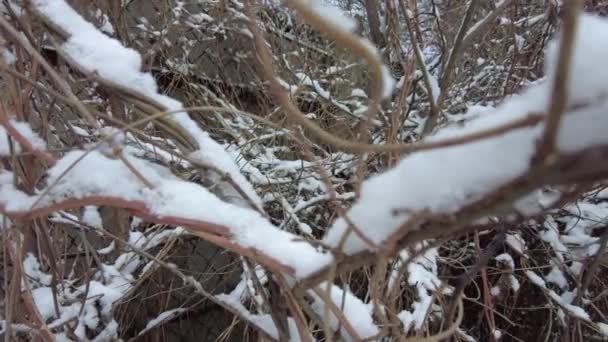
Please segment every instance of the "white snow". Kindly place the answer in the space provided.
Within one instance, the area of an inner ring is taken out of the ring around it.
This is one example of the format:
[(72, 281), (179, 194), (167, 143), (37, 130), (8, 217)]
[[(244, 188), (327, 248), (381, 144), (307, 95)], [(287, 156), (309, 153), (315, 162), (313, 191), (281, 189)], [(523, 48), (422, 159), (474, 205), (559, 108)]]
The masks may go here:
[(567, 310), (569, 314), (586, 321), (590, 321), (590, 318), (586, 311), (582, 308), (571, 303), (575, 296), (575, 293), (566, 291), (560, 297), (555, 291), (547, 289), (546, 282), (538, 275), (532, 271), (527, 270), (525, 273), (529, 280), (534, 284), (544, 290), (545, 290), (549, 297), (562, 307), (562, 308)]
[(496, 328), (493, 332), (493, 337), (497, 340), (501, 338), (503, 334), (501, 333), (503, 332), (497, 329)]
[(550, 272), (545, 276), (545, 280), (550, 283), (556, 284), (558, 286), (562, 289), (564, 289), (568, 287), (568, 282), (562, 271), (556, 266), (553, 266)]
[(97, 250), (97, 253), (101, 255), (105, 255), (109, 254), (115, 250), (115, 241), (112, 241), (109, 245), (103, 248)]
[(357, 28), (357, 22), (338, 7), (325, 3), (321, 0), (314, 0), (309, 2), (309, 8), (318, 16), (322, 18), (329, 23), (345, 31), (352, 32)]
[[(362, 184), (360, 200), (348, 211), (349, 218), (374, 243), (381, 244), (403, 224), (411, 218), (410, 214), (394, 215), (394, 209), (407, 209), (410, 213), (426, 210), (437, 213), (451, 213), (474, 201), (518, 176), (523, 175), (529, 167), (531, 158), (535, 151), (535, 142), (543, 130), (542, 123), (535, 126), (511, 131), (503, 135), (466, 144), (412, 154), (403, 159), (396, 167), (382, 174), (374, 176)], [(608, 142), (608, 138), (604, 133), (608, 127), (608, 118), (604, 115), (608, 105), (601, 97), (608, 89), (605, 80), (608, 76), (608, 70), (594, 67), (608, 56), (608, 45), (597, 43), (608, 39), (608, 23), (604, 20), (585, 15), (581, 17), (577, 38), (577, 48), (573, 57), (570, 105), (589, 102), (589, 105), (566, 114), (558, 134), (557, 146), (560, 151), (566, 153)], [(550, 83), (544, 82), (530, 88), (518, 96), (514, 96), (505, 102), (491, 115), (485, 115), (469, 122), (464, 128), (454, 127), (445, 128), (426, 141), (435, 141), (482, 131), (523, 117), (533, 112), (542, 112), (547, 109), (550, 97)], [(324, 238), (324, 242), (335, 248), (347, 229), (346, 221), (341, 218), (336, 221)], [(349, 235), (343, 252), (351, 254), (371, 248), (353, 233)], [(551, 79), (556, 53), (554, 41), (547, 54), (549, 79)]]
[(179, 217), (215, 223), (232, 229), (233, 237), (235, 241), (243, 245), (262, 251), (277, 260), (294, 268), (296, 272), (296, 278), (304, 277), (330, 262), (331, 256), (318, 252), (307, 242), (296, 242), (297, 236), (278, 229), (272, 225), (257, 212), (239, 207), (222, 201), (202, 187), (175, 180), (163, 182), (154, 192), (156, 199), (151, 201), (150, 210), (158, 215)]
[[(407, 281), (410, 286), (416, 290), (417, 298), (411, 305), (411, 310), (404, 310), (397, 315), (403, 323), (406, 332), (412, 327), (417, 331), (421, 329), (433, 302), (434, 292), (440, 288), (442, 284), (438, 276), (437, 258), (439, 256), (437, 248), (430, 248), (421, 255), (416, 257), (407, 264)], [(402, 250), (399, 255), (400, 262), (395, 265), (395, 269), (399, 269), (402, 263), (407, 261), (410, 257), (410, 253), (406, 250)], [(426, 247), (426, 242), (416, 247), (417, 249)], [(391, 274), (391, 283), (394, 283), (393, 279), (396, 275)], [(388, 287), (392, 288), (393, 284)], [(447, 287), (445, 290), (450, 291)]]
[(176, 308), (174, 309), (173, 309), (162, 312), (156, 317), (148, 321), (145, 328), (137, 335), (141, 335), (166, 321), (171, 319), (177, 316), (186, 310), (182, 308)]
[[(32, 130), (28, 123), (20, 122), (10, 119), (9, 124), (24, 138), (31, 143), (33, 147), (39, 150), (46, 150), (46, 143), (34, 132)], [(7, 131), (4, 126), (0, 126), (0, 156), (9, 156), (11, 152), (10, 146), (8, 141), (9, 137)], [(22, 147), (13, 139), (13, 153), (19, 153), (23, 151)]]
[[(0, 205), (5, 205), (9, 212), (28, 211), (33, 203), (38, 200), (38, 207), (58, 202), (67, 196), (74, 198), (81, 198), (89, 196), (107, 196), (142, 202), (151, 213), (161, 217), (176, 217), (215, 224), (229, 229), (232, 240), (243, 246), (260, 251), (294, 270), (296, 278), (302, 278), (329, 264), (332, 259), (330, 254), (320, 252), (314, 247), (297, 236), (278, 229), (259, 213), (253, 210), (222, 201), (202, 186), (180, 180), (165, 169), (157, 165), (134, 157), (124, 156), (155, 188), (147, 189), (137, 177), (118, 159), (107, 158), (98, 151), (92, 151), (85, 155), (85, 151), (71, 151), (59, 160), (48, 172), (48, 184), (54, 185), (44, 197), (28, 196), (15, 189), (10, 182), (10, 173), (0, 180)], [(60, 177), (68, 170), (64, 177)]]
[(519, 233), (510, 233), (506, 235), (505, 243), (512, 249), (520, 255), (522, 256), (525, 255), (526, 245), (525, 240), (521, 237)]
[[(229, 241), (292, 268), (296, 279), (302, 279), (331, 264), (334, 258), (296, 235), (283, 231), (242, 201), (225, 202), (202, 186), (182, 181), (166, 168), (136, 157), (146, 155), (126, 144), (128, 136), (109, 127), (98, 132), (111, 138), (110, 143), (90, 152), (79, 150), (68, 152), (47, 172), (46, 184), (54, 187), (39, 189), (33, 196), (18, 190), (13, 184), (15, 176), (7, 170), (0, 170), (0, 206), (9, 216), (61, 202), (66, 199), (103, 196), (138, 202), (149, 213), (160, 218), (173, 217), (225, 227)], [(482, 141), (409, 155), (394, 168), (365, 182), (361, 197), (347, 215), (375, 244), (382, 244), (414, 213), (429, 209), (433, 213), (452, 213), (526, 172), (543, 128), (541, 124)], [(292, 175), (303, 174), (315, 165), (311, 162), (278, 159), (269, 148), (251, 153), (260, 155), (250, 164), (246, 161), (236, 163), (238, 148), (227, 148), (214, 140), (185, 113), (181, 103), (160, 93), (152, 75), (141, 71), (142, 59), (138, 53), (99, 31), (70, 8), (64, 0), (31, 0), (35, 8), (71, 34), (62, 48), (85, 69), (148, 97), (167, 109), (178, 112), (171, 116), (199, 145), (189, 157), (227, 173), (260, 208), (262, 202), (240, 168), (259, 185), (289, 184)], [(81, 339), (88, 339), (87, 330), (99, 332), (94, 341), (105, 341), (118, 337), (118, 323), (111, 318), (114, 305), (133, 288), (135, 271), (143, 266), (142, 275), (158, 265), (130, 251), (119, 256), (113, 264), (101, 265), (90, 281), (86, 300), (85, 285), (78, 283), (62, 287), (58, 292), (58, 313), (53, 301), (50, 275), (43, 272), (37, 259), (31, 254), (26, 256), (22, 266), (36, 306), (51, 330), (73, 321), (74, 334)], [(581, 18), (569, 87), (571, 111), (565, 116), (558, 138), (558, 149), (563, 152), (575, 152), (587, 147), (607, 143), (608, 70), (597, 68), (608, 56), (608, 25), (605, 20), (585, 15)], [(572, 260), (571, 272), (579, 276), (585, 265), (582, 261), (598, 252), (597, 230), (608, 213), (608, 204), (581, 203), (565, 208), (576, 218), (545, 219), (539, 237), (550, 246), (557, 261), (552, 261), (550, 273), (542, 276), (527, 269), (524, 274), (531, 283), (539, 287), (558, 305), (561, 317), (566, 313), (593, 324), (601, 334), (608, 336), (608, 324), (592, 322), (584, 308), (571, 304), (576, 296), (558, 262)], [(471, 106), (466, 114), (449, 116), (450, 124), (466, 118), (466, 126), (443, 129), (426, 141), (437, 141), (481, 131), (524, 117), (531, 112), (543, 112), (548, 106), (559, 44), (552, 41), (547, 52), (547, 79), (508, 99), (498, 108)], [(396, 273), (411, 254), (404, 249), (389, 277), (389, 288), (402, 279), (416, 294), (409, 308), (398, 313), (406, 332), (414, 328), (418, 334), (435, 314), (435, 291), (446, 290), (438, 276), (438, 249), (433, 247), (407, 264), (404, 277)], [(380, 332), (373, 315), (373, 304), (360, 299), (347, 289), (331, 284), (331, 301), (341, 309), (360, 338), (371, 338)], [(303, 234), (311, 234), (311, 227), (299, 219), (299, 214), (310, 214), (309, 206), (331, 199), (323, 182), (307, 175), (297, 183), (297, 190), (307, 194), (294, 201), (268, 192), (267, 198), (279, 202)], [(231, 294), (215, 297), (277, 340), (278, 332), (269, 314), (254, 314), (245, 307), (245, 299), (262, 300), (255, 295), (247, 297), (251, 281), (245, 277)], [(151, 232), (134, 230), (129, 233), (129, 243), (135, 247), (148, 250), (186, 232), (182, 227)], [(353, 31), (358, 24), (339, 9), (313, 0), (311, 6), (316, 14), (343, 30)], [(338, 103), (321, 83), (302, 73), (295, 73), (300, 83), (312, 87), (316, 94), (350, 113), (349, 104), (358, 103), (354, 115), (366, 111), (357, 98)], [(540, 213), (554, 198), (535, 190), (514, 202), (514, 209), (524, 214)], [(36, 135), (28, 124), (11, 120), (10, 124), (37, 149), (46, 150), (46, 143)], [(345, 220), (337, 219), (322, 242), (335, 247), (347, 228)], [(103, 227), (96, 205), (86, 205), (80, 221), (96, 228)], [(526, 243), (519, 233), (508, 233), (505, 243), (521, 257), (526, 257)], [(120, 159), (110, 158), (115, 146), (124, 147), (124, 156), (153, 187), (147, 187)], [(141, 334), (184, 311), (180, 308), (163, 312), (149, 321)], [(343, 252), (352, 254), (371, 248), (351, 233)], [(389, 68), (382, 66), (383, 96), (389, 98), (395, 85)], [(6, 128), (0, 125), (0, 156), (10, 155)], [(329, 318), (330, 326), (348, 340), (354, 340), (332, 313)], [(327, 303), (310, 291), (313, 311), (322, 316)], [(193, 24), (211, 23), (215, 19), (204, 13), (188, 17)], [(510, 254), (504, 253), (494, 258), (515, 271), (515, 262)], [(437, 79), (432, 76), (430, 94), (435, 103), (440, 94)], [(300, 340), (294, 320), (287, 316), (292, 341)], [(513, 273), (507, 275), (514, 292), (521, 288), (518, 280)], [(15, 56), (0, 47), (0, 57), (9, 63)], [(82, 228), (81, 224), (64, 220), (55, 212), (53, 220)], [(112, 252), (116, 246), (114, 242), (97, 252), (103, 255)], [(353, 89), (350, 97), (368, 97), (364, 90)], [(495, 286), (490, 291), (494, 297), (509, 289)], [(75, 134), (91, 137), (86, 130), (73, 125)], [(286, 89), (295, 94), (297, 87), (279, 80)], [(336, 194), (338, 199), (352, 199), (355, 193)], [(112, 34), (113, 29), (106, 20), (101, 30)], [(208, 176), (215, 182), (223, 182), (219, 173)], [(496, 329), (491, 332), (497, 340), (503, 336), (503, 332)], [(516, 34), (516, 45), (524, 47), (524, 39)], [(361, 41), (377, 55), (378, 51), (366, 40)], [(22, 153), (23, 147), (15, 143), (12, 152)], [(160, 151), (162, 158), (173, 160), (171, 154)], [(69, 340), (65, 334), (57, 333), (58, 340)], [(548, 283), (558, 285), (559, 291), (548, 288)], [(403, 214), (394, 214), (394, 209), (406, 209)], [(541, 19), (527, 18), (524, 25)], [(261, 265), (256, 265), (255, 274), (263, 271)], [(250, 37), (250, 32), (244, 28), (241, 33)], [(281, 136), (275, 132), (267, 136)]]
[(429, 78), (431, 89), (431, 93), (432, 99), (434, 104), (438, 104), (438, 100), (441, 94), (441, 90), (437, 78), (429, 72)]
[(509, 277), (511, 289), (515, 292), (518, 292), (520, 288), (520, 283), (518, 279), (513, 275), (510, 275)]
[(574, 294), (566, 292), (565, 295), (560, 296), (554, 291), (551, 290), (547, 292), (551, 298), (563, 308), (571, 315), (585, 321), (590, 321), (590, 317), (586, 311), (582, 308), (578, 306), (571, 304), (572, 299), (574, 298)]
[(82, 219), (83, 223), (84, 223), (92, 227), (97, 228), (99, 229), (103, 227), (102, 220), (101, 216), (100, 215), (96, 206), (85, 206), (83, 213)]
[[(216, 296), (216, 299), (234, 310), (249, 323), (254, 325), (275, 339), (279, 341), (279, 332), (272, 318), (269, 314), (253, 314), (241, 303), (238, 297), (226, 294), (221, 294)], [(299, 342), (301, 339), (297, 327), (293, 318), (289, 317), (287, 319), (290, 338), (290, 342)]]
[(63, 0), (35, 0), (31, 2), (38, 11), (49, 17), (52, 21), (70, 34), (69, 38), (63, 45), (65, 52), (87, 70), (98, 74), (102, 77), (140, 93), (152, 99), (170, 111), (177, 111), (170, 117), (195, 139), (200, 148), (190, 156), (204, 164), (208, 164), (228, 173), (256, 206), (260, 207), (262, 202), (251, 185), (241, 173), (235, 162), (222, 146), (210, 137), (208, 133), (202, 130), (195, 121), (190, 118), (186, 112), (180, 111), (183, 107), (179, 101), (159, 93), (156, 82), (150, 73), (141, 72), (142, 62), (141, 57), (137, 51), (123, 46), (120, 42), (105, 35), (98, 30), (93, 25), (86, 21)]
[(31, 281), (34, 281), (42, 285), (50, 286), (52, 278), (53, 277), (41, 271), (40, 264), (37, 259), (32, 253), (28, 253), (26, 257), (23, 262), (23, 271)]
[(6, 48), (0, 47), (0, 57), (4, 60), (2, 61), (8, 65), (12, 65), (15, 63), (16, 59), (16, 58), (12, 51), (11, 51)]
[(99, 297), (99, 302), (101, 306), (101, 313), (107, 315), (111, 312), (113, 303), (119, 300), (124, 294), (129, 287), (121, 284), (116, 285), (112, 286), (105, 285), (100, 282), (96, 281), (91, 281), (89, 284), (89, 290), (88, 297)]
[(358, 97), (367, 98), (367, 93), (362, 89), (358, 88), (354, 88), (351, 92), (351, 96), (354, 97)]
[(539, 287), (546, 289), (546, 284), (544, 280), (538, 275), (532, 271), (525, 271), (525, 273), (529, 280), (534, 284)]
[[(383, 81), (382, 96), (384, 98), (389, 98), (392, 94), (394, 90), (396, 83), (396, 82), (392, 75), (390, 70), (386, 65), (382, 65), (382, 83)], [(432, 89), (434, 93), (439, 90)]]
[[(42, 286), (32, 289), (32, 297), (38, 310), (49, 329), (55, 329), (71, 321), (77, 323), (73, 327), (74, 334), (81, 340), (102, 341), (109, 341), (116, 337), (118, 325), (115, 320), (109, 319), (113, 304), (125, 295), (131, 287), (123, 278), (128, 275), (122, 275), (111, 266), (101, 265), (104, 270), (102, 278), (99, 272), (94, 275), (95, 279), (104, 278), (105, 284), (95, 280), (90, 281), (88, 292), (86, 290), (86, 283), (76, 287), (71, 284), (67, 286), (58, 286), (56, 291), (58, 308), (55, 307), (52, 288), (48, 286)], [(50, 283), (51, 275), (40, 272), (38, 260), (30, 253), (24, 261), (24, 270), (27, 274), (30, 285)], [(54, 335), (58, 341), (70, 341), (60, 331)], [(91, 339), (91, 336), (87, 336), (87, 327), (90, 331), (97, 331), (97, 336)], [(81, 296), (87, 295), (86, 300)], [(73, 304), (66, 305), (65, 302)], [(117, 279), (122, 277), (122, 281)]]
[(56, 315), (56, 313), (53, 298), (52, 289), (49, 287), (40, 287), (31, 291), (34, 302), (44, 321), (46, 321)]
[[(360, 338), (365, 339), (372, 337), (379, 333), (379, 329), (374, 322), (372, 316), (372, 310), (373, 306), (365, 303), (348, 291), (343, 290), (335, 285), (331, 285), (330, 298), (337, 307), (341, 309), (345, 317), (347, 317), (353, 328)], [(324, 319), (325, 307), (325, 303), (318, 295), (311, 291), (309, 293), (313, 299), (311, 307), (318, 316)], [(341, 336), (348, 341), (354, 341), (354, 337), (349, 335), (347, 331), (340, 323), (338, 319), (330, 310), (329, 321), (330, 326), (335, 330), (340, 326)], [(322, 283), (317, 287), (323, 291), (327, 290), (327, 283)]]
[(515, 264), (513, 258), (508, 253), (504, 253), (495, 257), (495, 260), (502, 262), (509, 266), (510, 269), (513, 270), (515, 269)]
[(201, 24), (207, 22), (212, 22), (214, 21), (213, 17), (212, 17), (205, 13), (201, 12), (193, 14), (192, 13), (189, 17), (189, 20), (196, 24)]

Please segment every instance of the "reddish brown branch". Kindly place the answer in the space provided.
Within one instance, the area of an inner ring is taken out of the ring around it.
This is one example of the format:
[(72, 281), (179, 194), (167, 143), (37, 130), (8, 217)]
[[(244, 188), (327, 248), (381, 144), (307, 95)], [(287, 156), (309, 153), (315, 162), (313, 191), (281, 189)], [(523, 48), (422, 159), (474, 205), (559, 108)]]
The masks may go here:
[(21, 145), (24, 150), (31, 153), (35, 156), (44, 161), (50, 166), (55, 165), (55, 160), (53, 156), (45, 151), (37, 148), (12, 125), (5, 112), (0, 107), (0, 124), (5, 127), (7, 133)]
[(547, 161), (546, 158), (551, 158), (555, 151), (555, 147), (559, 128), (568, 103), (568, 86), (570, 78), (570, 71), (573, 54), (579, 14), (582, 7), (582, 0), (570, 0), (566, 2), (565, 14), (562, 37), (560, 45), (560, 49), (555, 72), (555, 78), (553, 82), (551, 102), (546, 120), (546, 124), (535, 161), (541, 163)]
[(147, 210), (145, 203), (139, 201), (127, 200), (120, 198), (108, 196), (88, 196), (80, 198), (69, 198), (63, 201), (26, 211), (7, 211), (4, 203), (0, 203), (0, 212), (12, 219), (19, 220), (30, 220), (48, 215), (57, 211), (72, 209), (89, 205), (103, 206), (110, 206), (128, 210), (134, 215), (154, 223), (181, 226), (187, 229), (193, 234), (226, 249), (234, 252), (238, 254), (252, 258), (276, 272), (284, 273), (292, 276), (296, 274), (293, 267), (284, 264), (263, 252), (252, 247), (244, 246), (235, 241), (231, 240), (232, 232), (230, 228), (225, 226), (209, 222), (172, 216), (161, 216)]

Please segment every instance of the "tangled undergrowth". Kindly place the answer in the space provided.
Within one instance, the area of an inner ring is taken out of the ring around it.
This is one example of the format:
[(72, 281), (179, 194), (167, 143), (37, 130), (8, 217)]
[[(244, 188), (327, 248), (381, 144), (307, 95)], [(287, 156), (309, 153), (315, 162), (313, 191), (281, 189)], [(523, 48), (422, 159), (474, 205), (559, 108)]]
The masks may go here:
[(608, 52), (602, 45), (608, 35), (607, 6), (598, 1), (570, 1), (560, 5), (551, 0), (485, 2), (477, 0), (383, 1), (193, 1), (5, 0), (0, 5), (0, 125), (0, 204), (2, 240), (1, 333), (6, 341), (216, 341), (266, 340), (297, 341), (440, 341), (588, 341), (608, 338), (606, 258), (608, 202), (605, 128), (607, 76), (601, 65)]

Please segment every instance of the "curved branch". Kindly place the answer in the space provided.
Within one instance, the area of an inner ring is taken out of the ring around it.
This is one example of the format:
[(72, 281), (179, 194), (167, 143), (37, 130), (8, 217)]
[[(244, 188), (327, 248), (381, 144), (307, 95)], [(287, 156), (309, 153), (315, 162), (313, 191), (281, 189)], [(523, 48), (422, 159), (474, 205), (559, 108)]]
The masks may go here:
[(0, 107), (0, 124), (6, 129), (7, 133), (21, 145), (24, 150), (31, 153), (36, 157), (46, 162), (50, 166), (55, 165), (55, 160), (53, 156), (45, 151), (37, 148), (25, 137), (14, 127), (8, 119), (6, 113)]
[(187, 229), (193, 234), (226, 249), (254, 259), (258, 261), (274, 271), (284, 273), (293, 276), (295, 272), (294, 268), (275, 259), (261, 251), (251, 247), (241, 245), (231, 240), (232, 230), (228, 227), (209, 222), (170, 216), (159, 216), (147, 210), (145, 203), (138, 201), (126, 200), (118, 197), (104, 196), (87, 196), (80, 198), (70, 198), (47, 206), (35, 208), (27, 211), (7, 211), (5, 203), (0, 203), (0, 213), (16, 220), (31, 220), (48, 215), (57, 211), (72, 209), (88, 205), (103, 206), (110, 206), (129, 210), (134, 215), (155, 223), (182, 226)]

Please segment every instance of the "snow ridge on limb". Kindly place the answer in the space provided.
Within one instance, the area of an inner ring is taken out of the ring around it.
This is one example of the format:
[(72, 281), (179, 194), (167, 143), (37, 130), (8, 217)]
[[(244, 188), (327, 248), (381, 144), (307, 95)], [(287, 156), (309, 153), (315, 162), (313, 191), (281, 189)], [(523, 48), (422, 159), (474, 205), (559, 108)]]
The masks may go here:
[[(365, 182), (362, 187), (361, 198), (348, 212), (349, 219), (376, 245), (382, 245), (415, 213), (427, 210), (432, 213), (447, 214), (454, 213), (529, 171), (537, 140), (541, 135), (543, 127), (541, 123), (534, 126), (512, 130), (502, 135), (461, 145), (412, 154), (401, 161), (396, 167)], [(572, 77), (568, 86), (570, 101), (557, 137), (557, 147), (560, 153), (572, 153), (608, 143), (608, 139), (604, 133), (608, 126), (608, 118), (605, 114), (608, 104), (605, 95), (608, 91), (608, 72), (597, 68), (598, 62), (608, 57), (608, 47), (600, 42), (608, 38), (608, 21), (589, 15), (583, 15), (580, 19), (576, 40), (571, 73)], [(507, 100), (490, 115), (485, 115), (470, 121), (464, 128), (450, 127), (442, 130), (426, 140), (431, 141), (456, 137), (486, 130), (523, 118), (531, 114), (545, 112), (551, 100), (550, 82), (545, 81)], [(337, 247), (342, 237), (348, 230), (348, 223), (343, 219), (338, 219), (323, 240), (330, 246)], [(369, 249), (368, 245), (355, 234), (349, 234), (344, 247), (344, 253), (353, 254)], [(547, 51), (547, 79), (553, 80), (558, 51), (558, 42), (552, 42)]]
[[(247, 207), (243, 202), (227, 203), (203, 187), (177, 178), (168, 169), (121, 152), (113, 156), (102, 150), (85, 151), (77, 150), (65, 154), (48, 170), (47, 187), (32, 196), (20, 191), (13, 184), (13, 173), (6, 171), (0, 172), (0, 211), (10, 218), (32, 218), (46, 215), (56, 211), (91, 205), (120, 206), (145, 219), (155, 222), (179, 225), (190, 228), (192, 233), (232, 250), (254, 258), (276, 271), (285, 273), (297, 279), (305, 277), (330, 263), (333, 258), (297, 236), (276, 228), (260, 213)], [(63, 0), (32, 0), (32, 4), (35, 11), (56, 25), (68, 35), (61, 47), (81, 70), (93, 74), (149, 99), (171, 113), (170, 117), (195, 140), (199, 149), (191, 153), (191, 158), (211, 166), (219, 173), (214, 180), (221, 181), (224, 172), (230, 177), (253, 203), (255, 209), (261, 208), (261, 201), (250, 184), (241, 173), (231, 155), (190, 118), (179, 101), (159, 93), (158, 87), (151, 73), (141, 72), (142, 60), (138, 52), (105, 35), (84, 19)]]
[[(147, 188), (135, 174), (119, 159), (108, 158), (98, 151), (72, 151), (59, 160), (48, 172), (49, 188), (45, 189), (38, 195), (30, 196), (16, 189), (12, 183), (12, 173), (5, 171), (0, 174), (0, 209), (11, 218), (32, 215), (41, 216), (58, 207), (64, 208), (66, 201), (73, 201), (72, 206), (101, 204), (110, 205), (119, 201), (128, 209), (133, 210), (139, 216), (159, 222), (180, 224), (189, 228), (195, 234), (199, 233), (211, 237), (223, 237), (227, 248), (243, 248), (250, 251), (251, 256), (269, 261), (282, 267), (279, 271), (285, 271), (297, 279), (303, 278), (329, 264), (333, 258), (328, 254), (321, 252), (305, 241), (297, 241), (299, 237), (275, 227), (264, 217), (256, 211), (223, 201), (200, 185), (180, 180), (167, 169), (134, 157), (124, 156), (154, 188)], [(104, 203), (87, 203), (100, 201)]]
[(201, 129), (195, 121), (190, 118), (187, 112), (183, 111), (183, 105), (178, 101), (159, 92), (156, 82), (150, 73), (141, 71), (142, 61), (140, 54), (133, 49), (123, 46), (119, 41), (104, 34), (93, 25), (81, 17), (72, 7), (62, 0), (35, 0), (31, 2), (37, 11), (65, 31), (69, 36), (67, 40), (62, 46), (65, 53), (88, 72), (95, 73), (101, 77), (146, 97), (161, 105), (165, 110), (172, 113), (168, 116), (189, 134), (198, 146), (197, 150), (191, 153), (191, 158), (228, 174), (235, 183), (239, 186), (258, 209), (262, 202), (253, 187), (241, 173), (239, 168), (233, 159), (220, 144), (210, 137), (208, 133)]

